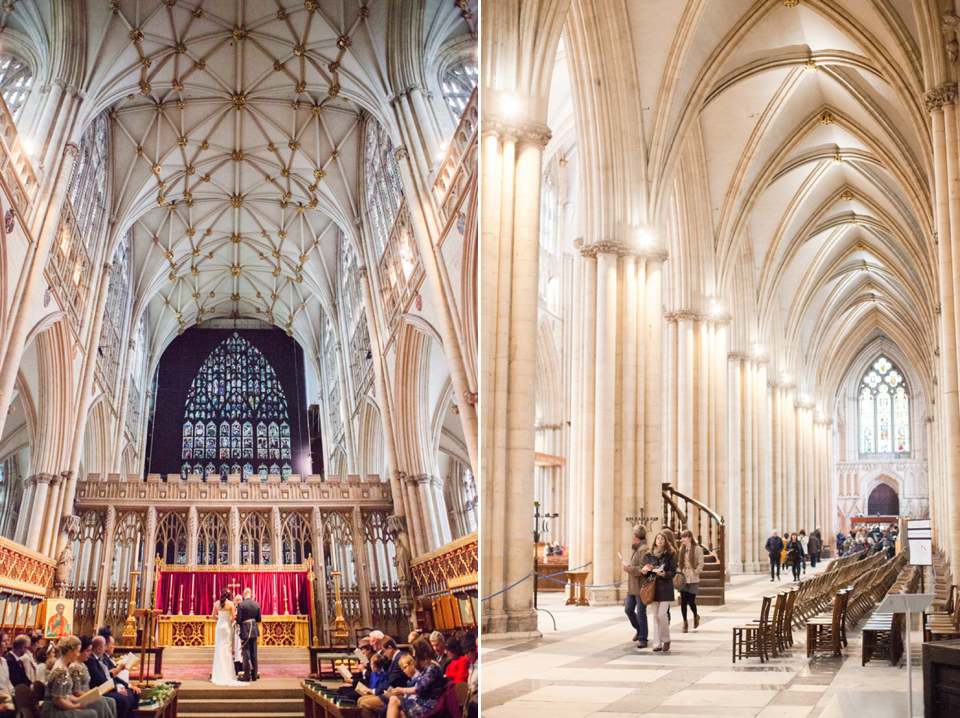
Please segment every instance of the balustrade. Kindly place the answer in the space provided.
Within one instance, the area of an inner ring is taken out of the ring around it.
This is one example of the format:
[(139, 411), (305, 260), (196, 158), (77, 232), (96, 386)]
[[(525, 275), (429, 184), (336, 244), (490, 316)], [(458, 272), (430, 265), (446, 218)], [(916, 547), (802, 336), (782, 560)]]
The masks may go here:
[(47, 262), (46, 271), (49, 286), (56, 295), (58, 302), (67, 315), (75, 334), (79, 335), (90, 285), (91, 260), (83, 237), (76, 231), (77, 221), (69, 202), (65, 200), (60, 216), (55, 245), (52, 249)]
[(477, 176), (477, 135), (479, 123), (479, 114), (476, 89), (474, 91), (461, 117), (460, 122), (448, 147), (446, 155), (438, 171), (434, 184), (434, 194), (440, 216), (446, 225), (458, 212), (460, 204), (471, 181)]
[(6, 187), (10, 199), (21, 217), (25, 216), (37, 191), (38, 183), (31, 163), (18, 133), (12, 116), (5, 102), (0, 97), (0, 175)]

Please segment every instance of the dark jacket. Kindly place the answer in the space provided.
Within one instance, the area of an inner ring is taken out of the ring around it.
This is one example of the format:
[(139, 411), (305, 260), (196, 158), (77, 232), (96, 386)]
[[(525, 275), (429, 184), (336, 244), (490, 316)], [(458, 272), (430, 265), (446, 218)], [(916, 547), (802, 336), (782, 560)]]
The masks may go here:
[(658, 602), (671, 602), (675, 599), (672, 579), (676, 573), (676, 556), (671, 552), (664, 551), (660, 557), (648, 552), (643, 559), (643, 565), (649, 564), (655, 568), (664, 563), (664, 573), (662, 577), (658, 574), (646, 574), (655, 576), (656, 584), (654, 600)]
[(787, 556), (787, 564), (792, 565), (799, 564), (804, 555), (802, 543), (798, 540), (795, 541), (791, 540), (786, 544)]
[(771, 536), (766, 540), (765, 549), (770, 556), (778, 558), (778, 559), (784, 547), (784, 543), (782, 538), (778, 536)]
[(815, 532), (810, 535), (808, 542), (808, 551), (811, 556), (819, 556), (822, 550), (822, 542)]
[(383, 691), (390, 687), (406, 687), (409, 681), (408, 677), (399, 666), (399, 660), (403, 652), (397, 649), (394, 655), (390, 665), (386, 672), (388, 680), (379, 687), (374, 690), (377, 695), (381, 695)]
[(4, 658), (7, 662), (10, 682), (12, 686), (23, 685), (32, 685), (27, 675), (24, 667), (22, 663), (12, 652), (8, 652)]
[(241, 640), (245, 645), (250, 638), (256, 643), (256, 638), (260, 636), (259, 624), (262, 620), (260, 604), (252, 598), (241, 600), (237, 607), (236, 621), (239, 626)]
[[(112, 659), (111, 657), (104, 654), (104, 658), (106, 663), (106, 667), (107, 671), (111, 670), (116, 667), (116, 663)], [(129, 687), (129, 683), (123, 679), (118, 676), (112, 678), (116, 685), (122, 685), (125, 687)], [(100, 685), (98, 684), (90, 684), (93, 685)]]

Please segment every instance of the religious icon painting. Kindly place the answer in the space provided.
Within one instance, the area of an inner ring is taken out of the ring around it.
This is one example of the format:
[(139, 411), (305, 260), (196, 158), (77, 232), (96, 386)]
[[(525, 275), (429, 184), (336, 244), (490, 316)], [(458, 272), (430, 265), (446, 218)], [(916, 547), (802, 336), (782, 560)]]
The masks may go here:
[(72, 634), (74, 618), (74, 599), (51, 598), (46, 600), (46, 613), (44, 637), (59, 639)]

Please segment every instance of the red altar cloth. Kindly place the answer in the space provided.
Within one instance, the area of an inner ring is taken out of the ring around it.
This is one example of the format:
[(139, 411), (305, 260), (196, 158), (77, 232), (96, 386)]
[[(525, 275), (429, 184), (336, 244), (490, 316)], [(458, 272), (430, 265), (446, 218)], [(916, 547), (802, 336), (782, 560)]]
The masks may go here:
[(180, 599), (182, 590), (182, 614), (207, 615), (212, 613), (214, 601), (219, 599), (222, 589), (231, 590), (231, 600), (235, 588), (227, 585), (236, 582), (239, 586), (235, 593), (242, 593), (245, 588), (252, 588), (254, 599), (260, 603), (262, 615), (282, 615), (287, 606), (289, 614), (309, 615), (309, 593), (307, 571), (296, 572), (278, 571), (224, 571), (161, 571), (155, 606), (165, 614), (180, 614)]

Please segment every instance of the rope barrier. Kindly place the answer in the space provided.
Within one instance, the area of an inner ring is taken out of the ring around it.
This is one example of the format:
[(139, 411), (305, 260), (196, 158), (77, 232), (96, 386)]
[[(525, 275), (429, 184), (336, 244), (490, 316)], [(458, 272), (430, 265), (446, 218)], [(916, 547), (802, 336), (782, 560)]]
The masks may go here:
[[(595, 588), (619, 586), (628, 581), (626, 579), (615, 583), (598, 585), (584, 585), (585, 588)], [(541, 574), (537, 574), (539, 578), (544, 578), (553, 582), (565, 585), (575, 585), (579, 586), (579, 584), (574, 584), (564, 581), (559, 581), (549, 576), (545, 576)]]
[[(513, 584), (491, 595), (481, 598), (481, 601), (486, 601), (510, 590), (529, 578), (535, 573), (532, 571)], [(563, 574), (571, 570), (578, 570), (586, 567), (592, 564), (592, 561), (572, 569), (567, 569), (567, 571), (561, 571), (547, 576), (543, 576), (540, 574), (536, 574), (540, 577), (547, 578), (553, 581), (552, 577)]]

